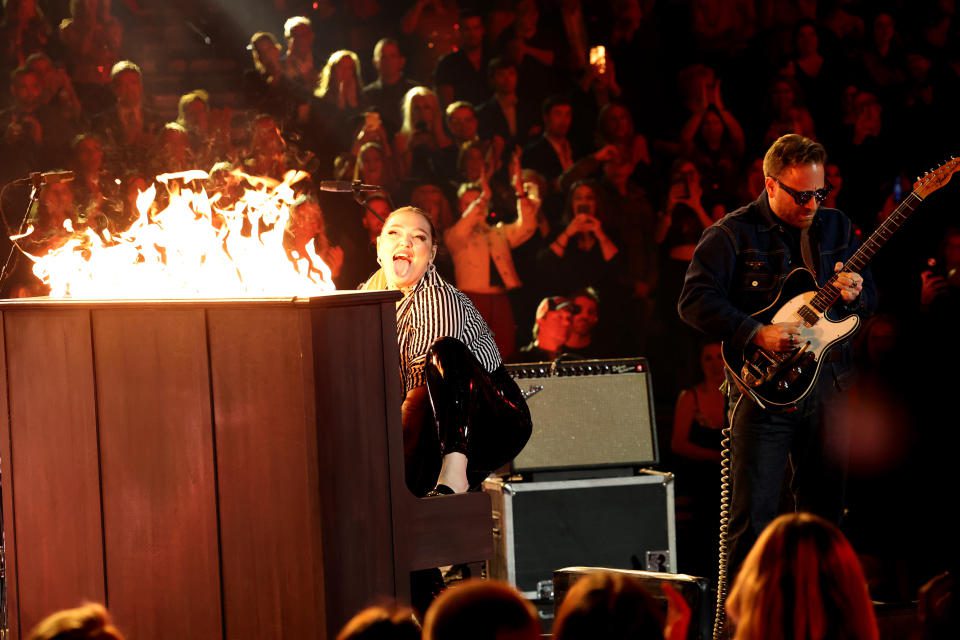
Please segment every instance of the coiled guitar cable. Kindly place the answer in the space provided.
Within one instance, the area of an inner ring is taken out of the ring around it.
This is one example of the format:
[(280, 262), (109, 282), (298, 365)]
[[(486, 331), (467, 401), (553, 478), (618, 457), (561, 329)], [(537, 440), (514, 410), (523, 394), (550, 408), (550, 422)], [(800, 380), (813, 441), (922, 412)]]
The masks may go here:
[[(732, 428), (732, 418), (744, 397), (740, 396), (728, 416), (728, 420), (721, 432), (721, 449), (720, 508), (718, 548), (718, 559), (717, 592), (715, 616), (713, 630), (713, 640), (727, 640), (725, 604), (728, 590), (727, 577), (729, 555), (728, 554), (728, 540), (730, 512), (730, 480), (732, 460), (731, 442)], [(730, 384), (726, 381), (724, 385)]]
[(727, 639), (726, 628), (726, 616), (724, 608), (727, 592), (727, 575), (728, 553), (727, 539), (729, 520), (731, 451), (730, 446), (731, 427), (725, 426), (721, 432), (722, 436), (721, 447), (720, 511), (718, 549), (717, 597), (713, 633), (713, 640), (723, 640)]

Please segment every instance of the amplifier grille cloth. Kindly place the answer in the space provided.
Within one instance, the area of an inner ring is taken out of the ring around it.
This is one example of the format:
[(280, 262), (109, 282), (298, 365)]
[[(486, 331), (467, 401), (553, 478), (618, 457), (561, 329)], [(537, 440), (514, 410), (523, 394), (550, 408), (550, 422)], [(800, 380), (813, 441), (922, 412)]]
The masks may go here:
[(533, 433), (526, 447), (515, 459), (513, 467), (517, 472), (582, 467), (650, 464), (657, 460), (653, 428), (653, 414), (650, 403), (649, 376), (647, 372), (634, 373), (532, 378), (523, 378), (515, 380), (525, 394), (540, 386), (544, 388), (527, 399), (533, 419)]

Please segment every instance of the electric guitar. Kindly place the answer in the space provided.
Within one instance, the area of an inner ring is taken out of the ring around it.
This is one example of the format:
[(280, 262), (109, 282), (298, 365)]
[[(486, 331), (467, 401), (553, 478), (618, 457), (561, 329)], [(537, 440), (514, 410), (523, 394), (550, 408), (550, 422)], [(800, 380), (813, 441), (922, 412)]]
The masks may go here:
[[(721, 346), (724, 362), (739, 388), (764, 410), (790, 410), (814, 388), (826, 355), (830, 349), (853, 334), (859, 326), (860, 320), (855, 314), (836, 321), (827, 315), (831, 307), (840, 297), (840, 290), (836, 285), (837, 273), (818, 289), (814, 275), (806, 268), (796, 268), (788, 274), (775, 300), (767, 307), (751, 315), (763, 324), (801, 322), (801, 341), (798, 347), (787, 351), (770, 351), (750, 343), (742, 352), (725, 343)], [(946, 185), (960, 168), (960, 158), (953, 158), (918, 179), (912, 191), (891, 214), (863, 243), (839, 271), (860, 273), (876, 253), (927, 196)]]

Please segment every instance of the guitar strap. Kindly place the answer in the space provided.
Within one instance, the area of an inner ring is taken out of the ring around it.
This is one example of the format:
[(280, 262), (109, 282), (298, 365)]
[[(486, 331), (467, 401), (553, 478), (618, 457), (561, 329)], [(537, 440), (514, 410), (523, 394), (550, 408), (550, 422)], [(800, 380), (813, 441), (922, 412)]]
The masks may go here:
[(800, 240), (800, 244), (802, 259), (804, 264), (809, 271), (813, 274), (815, 279), (817, 278), (817, 271), (814, 260), (810, 234), (810, 227), (801, 229)]

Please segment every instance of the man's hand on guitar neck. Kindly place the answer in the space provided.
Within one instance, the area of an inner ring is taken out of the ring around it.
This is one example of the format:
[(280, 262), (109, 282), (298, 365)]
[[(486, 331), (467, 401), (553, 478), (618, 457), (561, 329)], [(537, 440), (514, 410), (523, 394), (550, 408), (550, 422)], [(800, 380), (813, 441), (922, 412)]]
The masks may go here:
[(791, 323), (777, 323), (763, 326), (753, 335), (752, 342), (766, 351), (789, 351), (796, 348), (801, 342), (800, 336), (801, 326), (801, 322), (795, 322)]
[(835, 271), (838, 272), (835, 283), (840, 292), (843, 301), (848, 304), (852, 302), (858, 298), (863, 288), (863, 277), (857, 273), (849, 272), (841, 272), (840, 270), (843, 266), (842, 262), (835, 263)]

